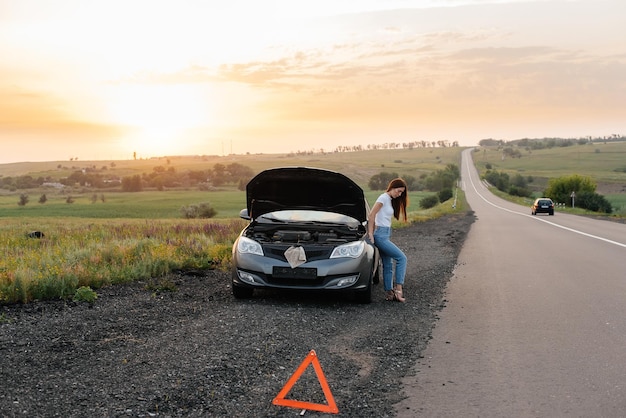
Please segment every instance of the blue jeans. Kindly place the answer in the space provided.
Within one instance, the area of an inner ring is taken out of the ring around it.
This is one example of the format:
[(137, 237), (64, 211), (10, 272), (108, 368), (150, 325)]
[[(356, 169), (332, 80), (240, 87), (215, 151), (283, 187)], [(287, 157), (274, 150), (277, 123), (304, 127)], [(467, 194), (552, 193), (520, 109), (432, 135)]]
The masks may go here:
[(374, 244), (379, 250), (382, 262), (383, 270), (383, 281), (385, 292), (393, 289), (393, 262), (395, 261), (396, 265), (395, 274), (395, 283), (403, 286), (406, 272), (407, 260), (406, 255), (394, 243), (390, 241), (391, 231), (391, 227), (377, 227), (374, 232)]

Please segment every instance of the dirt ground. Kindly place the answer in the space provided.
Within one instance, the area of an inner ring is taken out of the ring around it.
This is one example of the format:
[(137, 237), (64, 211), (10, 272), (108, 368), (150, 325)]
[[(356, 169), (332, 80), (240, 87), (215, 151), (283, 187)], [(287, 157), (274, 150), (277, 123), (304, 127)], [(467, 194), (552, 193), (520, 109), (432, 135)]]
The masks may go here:
[[(272, 401), (313, 349), (342, 417), (393, 416), (393, 405), (403, 398), (401, 378), (409, 373), (428, 342), (439, 311), (444, 304), (444, 289), (455, 268), (458, 253), (474, 219), (473, 213), (469, 212), (412, 225), (393, 231), (392, 240), (407, 253), (409, 263), (405, 288), (406, 304), (385, 301), (382, 284), (375, 286), (373, 303), (360, 305), (341, 294), (309, 294), (265, 291), (256, 293), (251, 300), (235, 300), (230, 292), (230, 272), (214, 271), (182, 272), (169, 276), (166, 281), (154, 280), (98, 289), (98, 298), (93, 305), (66, 301), (35, 302), (27, 305), (0, 305), (0, 417), (7, 417), (271, 417), (334, 416), (329, 414), (274, 405)], [(287, 399), (323, 404), (327, 401), (313, 367), (308, 367), (287, 395)]]

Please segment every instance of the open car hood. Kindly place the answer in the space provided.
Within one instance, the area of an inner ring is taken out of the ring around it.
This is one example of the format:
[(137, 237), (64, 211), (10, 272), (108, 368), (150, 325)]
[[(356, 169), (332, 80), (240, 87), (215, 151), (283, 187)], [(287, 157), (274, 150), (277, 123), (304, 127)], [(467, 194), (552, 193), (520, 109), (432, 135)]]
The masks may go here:
[(368, 207), (362, 189), (354, 182), (343, 174), (322, 169), (299, 167), (286, 167), (266, 170), (255, 176), (246, 186), (247, 202), (247, 210), (251, 219), (255, 219), (264, 214), (279, 210), (293, 210), (297, 209), (325, 211), (338, 213), (352, 217), (363, 223), (367, 218)]

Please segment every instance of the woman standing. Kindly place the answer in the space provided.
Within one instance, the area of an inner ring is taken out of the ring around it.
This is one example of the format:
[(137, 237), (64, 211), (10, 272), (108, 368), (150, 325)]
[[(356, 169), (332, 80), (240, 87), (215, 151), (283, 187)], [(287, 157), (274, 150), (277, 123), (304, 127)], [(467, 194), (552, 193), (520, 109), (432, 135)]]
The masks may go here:
[[(381, 194), (376, 201), (368, 218), (368, 238), (378, 249), (381, 257), (383, 268), (383, 282), (387, 300), (402, 302), (407, 301), (403, 296), (403, 286), (405, 277), (407, 261), (406, 255), (390, 240), (391, 232), (392, 217), (407, 221), (406, 209), (408, 205), (407, 186), (406, 182), (399, 177), (390, 182), (385, 193)], [(395, 287), (393, 283), (393, 264), (394, 260), (396, 264), (395, 273)]]

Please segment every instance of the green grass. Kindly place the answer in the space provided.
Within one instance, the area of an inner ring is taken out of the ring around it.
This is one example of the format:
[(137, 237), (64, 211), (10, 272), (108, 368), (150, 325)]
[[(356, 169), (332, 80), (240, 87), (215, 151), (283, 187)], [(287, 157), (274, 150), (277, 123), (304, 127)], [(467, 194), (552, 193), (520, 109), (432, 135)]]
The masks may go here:
[[(218, 191), (176, 190), (124, 193), (117, 191), (76, 189), (63, 193), (53, 190), (28, 191), (29, 203), (22, 207), (17, 205), (21, 191), (0, 190), (0, 296), (0, 303), (27, 302), (38, 299), (97, 299), (97, 294), (90, 294), (87, 288), (97, 291), (102, 286), (142, 279), (160, 280), (173, 270), (184, 269), (229, 268), (232, 244), (245, 222), (237, 217), (246, 204), (244, 192), (226, 189)], [(372, 176), (384, 171), (419, 177), (452, 163), (460, 166), (461, 148), (437, 149), (383, 150), (343, 153), (302, 155), (254, 155), (219, 157), (173, 157), (169, 159), (106, 162), (30, 163), (0, 165), (0, 176), (31, 175), (35, 177), (42, 175), (60, 179), (85, 166), (96, 167), (108, 166), (104, 172), (120, 176), (151, 172), (155, 166), (173, 166), (177, 171), (210, 169), (216, 162), (225, 165), (235, 162), (251, 167), (255, 173), (267, 168), (282, 166), (305, 166), (331, 169), (347, 175), (364, 188), (367, 200), (372, 204), (382, 191), (369, 191), (366, 184)], [(545, 179), (574, 173), (591, 176), (597, 181), (615, 184), (626, 184), (626, 173), (614, 171), (625, 165), (626, 144), (598, 144), (537, 151), (517, 159), (500, 160), (501, 151), (491, 148), (473, 154), (479, 168), (490, 162), (497, 170), (523, 174)], [(408, 216), (412, 223), (469, 210), (463, 194), (459, 189), (455, 208), (452, 199), (428, 210), (419, 209), (419, 201), (431, 192), (409, 191), (410, 206)], [(189, 205), (209, 202), (218, 212), (215, 219), (195, 220), (182, 219), (181, 208)], [(626, 193), (618, 193), (605, 196), (612, 204), (626, 207)], [(47, 235), (44, 239), (27, 238), (26, 233), (39, 229)], [(43, 192), (49, 199), (44, 205), (37, 202)], [(68, 192), (74, 198), (74, 204), (66, 203)], [(394, 227), (403, 227), (404, 223), (394, 222)], [(94, 193), (98, 199), (91, 203)]]
[(605, 197), (611, 204), (614, 210), (613, 216), (614, 215), (622, 218), (626, 218), (626, 193), (622, 193), (618, 194), (606, 194)]
[[(232, 244), (246, 221), (239, 219), (206, 220), (156, 219), (104, 219), (69, 217), (13, 217), (0, 219), (0, 251), (4, 255), (0, 260), (0, 303), (29, 302), (33, 300), (56, 299), (96, 300), (98, 294), (89, 292), (85, 288), (96, 290), (103, 286), (143, 279), (161, 278), (175, 270), (219, 268), (227, 269), (230, 265)], [(453, 207), (452, 199), (428, 210), (420, 210), (417, 201), (409, 209), (409, 222), (418, 222), (454, 213), (462, 213), (468, 209), (460, 190), (457, 205)], [(45, 237), (41, 239), (29, 238), (26, 233), (34, 230), (44, 231)], [(407, 224), (395, 221), (395, 227), (402, 227)], [(417, 200), (421, 194), (416, 193), (409, 196)], [(76, 293), (83, 287), (83, 292)]]
[[(71, 195), (74, 200), (71, 204), (66, 203), (67, 194), (59, 194), (53, 191), (40, 191), (27, 193), (30, 201), (23, 207), (18, 206), (19, 194), (0, 196), (0, 217), (28, 217), (32, 218), (43, 217), (110, 218), (174, 219), (182, 217), (181, 208), (189, 205), (208, 202), (218, 211), (216, 218), (229, 218), (238, 217), (239, 212), (245, 205), (245, 192), (237, 191), (217, 191), (213, 192), (191, 191), (151, 191), (130, 193), (98, 191)], [(45, 204), (38, 203), (39, 197), (45, 192), (48, 200)], [(91, 198), (95, 193), (98, 197), (94, 204)], [(100, 201), (100, 196), (104, 196), (105, 202)]]
[[(48, 201), (43, 204), (36, 203), (40, 195), (29, 195), (30, 202), (24, 207), (17, 206), (18, 196), (0, 196), (0, 217), (32, 218), (49, 217), (83, 218), (96, 219), (178, 219), (182, 218), (181, 207), (204, 202), (209, 202), (217, 211), (215, 218), (220, 219), (238, 218), (240, 210), (246, 207), (245, 192), (237, 191), (198, 192), (194, 191), (174, 191), (164, 192), (151, 191), (147, 192), (125, 193), (118, 192), (104, 193), (105, 202), (97, 201), (92, 204), (91, 195), (74, 195), (75, 202), (70, 204), (65, 202), (66, 196), (48, 196)], [(416, 191), (409, 193), (410, 204), (417, 207), (419, 200), (433, 192)], [(365, 191), (368, 202), (372, 205), (382, 191)]]
[[(96, 289), (107, 285), (165, 276), (175, 270), (218, 268), (228, 268), (232, 243), (245, 223), (241, 220), (187, 220), (89, 219), (56, 217), (52, 218), (0, 218), (0, 250), (4, 256), (0, 260), (0, 302), (26, 302), (45, 299), (67, 299), (75, 296), (78, 288), (85, 287)], [(39, 239), (29, 238), (25, 232), (32, 230), (44, 231), (46, 237)]]
[(535, 180), (528, 185), (535, 191), (534, 196), (539, 197), (547, 186), (549, 179), (562, 177), (576, 174), (591, 178), (598, 186), (598, 191), (610, 202), (614, 209), (614, 215), (623, 217), (626, 210), (626, 193), (612, 192), (613, 190), (622, 191), (626, 185), (626, 142), (617, 142), (613, 143), (598, 143), (538, 150), (530, 150), (514, 147), (522, 152), (521, 158), (503, 158), (503, 147), (480, 147), (473, 154), (474, 161), (480, 173), (484, 175), (488, 163), (494, 171), (507, 172), (510, 176), (518, 174), (526, 177), (530, 176)]
[[(130, 193), (102, 190), (76, 190), (62, 193), (53, 189), (28, 191), (29, 202), (21, 207), (17, 205), (21, 191), (3, 191), (0, 195), (0, 252), (4, 255), (0, 262), (0, 303), (26, 302), (43, 299), (61, 299), (96, 300), (98, 293), (89, 293), (104, 286), (141, 279), (157, 280), (178, 269), (229, 268), (232, 244), (245, 222), (237, 217), (246, 204), (244, 192), (236, 190), (206, 191), (185, 190), (149, 191)], [(418, 177), (444, 167), (450, 163), (459, 165), (461, 149), (441, 149), (376, 151), (318, 155), (284, 156), (239, 156), (236, 161), (252, 167), (255, 172), (278, 166), (311, 166), (339, 171), (349, 176), (364, 188), (367, 199), (372, 205), (381, 191), (367, 191), (367, 183), (372, 175), (385, 171)], [(411, 223), (466, 210), (462, 203), (453, 208), (451, 200), (427, 211), (420, 211), (419, 201), (431, 192), (409, 191), (409, 216)], [(7, 167), (0, 165), (0, 175), (25, 175), (24, 170), (36, 170), (29, 175), (61, 172), (68, 176), (73, 169), (56, 168), (58, 163), (27, 163)], [(219, 212), (215, 219), (195, 220), (182, 219), (181, 207), (208, 201)], [(210, 168), (211, 161), (226, 164), (235, 161), (231, 157), (206, 159), (191, 157), (169, 160), (176, 170)], [(116, 162), (115, 167), (106, 171), (133, 174), (150, 171), (164, 161)], [(27, 233), (36, 230), (44, 231), (44, 239), (27, 238)], [(49, 200), (43, 204), (37, 203), (43, 192)], [(72, 196), (74, 203), (65, 203), (68, 195)], [(406, 225), (396, 221), (397, 228)]]
[[(98, 168), (109, 167), (99, 174), (121, 176), (149, 173), (157, 166), (171, 166), (177, 171), (211, 169), (216, 162), (225, 165), (235, 162), (249, 167), (256, 173), (268, 168), (283, 166), (300, 166), (317, 167), (341, 172), (349, 177), (363, 188), (369, 201), (373, 204), (380, 191), (369, 191), (367, 185), (372, 176), (382, 171), (395, 172), (402, 176), (412, 175), (416, 178), (451, 164), (460, 165), (460, 154), (463, 148), (429, 148), (425, 149), (402, 149), (302, 155), (275, 154), (267, 155), (242, 155), (223, 157), (173, 157), (160, 159), (115, 161), (112, 168), (110, 162), (97, 161), (49, 162), (9, 164), (0, 165), (0, 175), (7, 176), (29, 175), (35, 178), (49, 176), (57, 180), (67, 176), (83, 167)], [(75, 187), (61, 191), (51, 188), (32, 190), (0, 191), (0, 217), (67, 217), (103, 219), (116, 218), (172, 219), (181, 218), (181, 207), (208, 201), (217, 211), (216, 219), (236, 218), (245, 206), (245, 192), (226, 187), (216, 191), (182, 190), (150, 191), (127, 193), (106, 189), (92, 190)], [(428, 193), (410, 191), (409, 197), (415, 206)], [(24, 206), (18, 206), (21, 193), (27, 194), (30, 201)], [(40, 196), (45, 193), (48, 200), (45, 204), (38, 203)], [(65, 203), (68, 196), (73, 197), (74, 203)], [(104, 195), (104, 203), (100, 198)]]
[(518, 148), (522, 153), (522, 158), (502, 158), (502, 147), (481, 147), (473, 155), (474, 162), (480, 170), (484, 170), (486, 164), (490, 163), (494, 169), (514, 174), (531, 175), (537, 177), (554, 178), (574, 174), (589, 176), (598, 182), (617, 183), (626, 183), (626, 142), (616, 142), (616, 143), (576, 145), (565, 147), (557, 147), (549, 149), (531, 151)]

